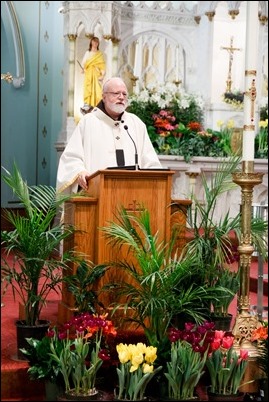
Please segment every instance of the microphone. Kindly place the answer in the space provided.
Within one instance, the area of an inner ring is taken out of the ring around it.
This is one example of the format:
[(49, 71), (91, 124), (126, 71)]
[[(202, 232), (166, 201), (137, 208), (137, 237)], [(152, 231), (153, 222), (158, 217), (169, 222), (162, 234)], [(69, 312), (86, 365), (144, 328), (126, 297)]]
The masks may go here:
[[(135, 151), (135, 170), (139, 170), (138, 161), (138, 156), (137, 147), (135, 142), (130, 134), (128, 130), (128, 126), (126, 125), (124, 125), (124, 129), (125, 129), (128, 135), (132, 141), (134, 145)], [(123, 123), (124, 123), (124, 121), (120, 121)]]

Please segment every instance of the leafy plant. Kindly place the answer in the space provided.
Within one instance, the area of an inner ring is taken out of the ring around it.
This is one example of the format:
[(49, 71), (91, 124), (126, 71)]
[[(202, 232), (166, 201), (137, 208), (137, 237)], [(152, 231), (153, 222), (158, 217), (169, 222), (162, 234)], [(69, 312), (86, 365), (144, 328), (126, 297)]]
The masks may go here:
[(230, 270), (230, 268), (225, 267), (221, 267), (216, 274), (216, 283), (215, 281), (216, 286), (221, 287), (228, 290), (219, 295), (217, 299), (212, 299), (212, 313), (216, 316), (227, 316), (229, 312), (229, 307), (240, 287), (240, 269), (236, 272)]
[(214, 324), (207, 321), (198, 326), (192, 323), (185, 323), (185, 328), (181, 330), (174, 328), (169, 328), (169, 339), (171, 343), (171, 352), (170, 357), (167, 362), (167, 370), (164, 374), (168, 383), (168, 397), (174, 400), (182, 400), (193, 399), (195, 396), (196, 387), (205, 370), (205, 364), (208, 352), (208, 335), (214, 326)]
[(197, 285), (196, 277), (199, 272), (199, 265), (195, 257), (189, 258), (179, 262), (177, 256), (173, 251), (176, 234), (176, 230), (172, 235), (171, 240), (166, 243), (158, 238), (158, 232), (154, 234), (151, 230), (149, 210), (145, 209), (139, 213), (129, 213), (123, 207), (119, 209), (117, 217), (119, 222), (111, 222), (109, 226), (102, 228), (109, 243), (116, 247), (126, 246), (129, 252), (126, 260), (108, 262), (108, 266), (116, 266), (119, 273), (121, 269), (129, 277), (121, 282), (107, 284), (106, 289), (111, 290), (118, 298), (114, 305), (113, 313), (122, 307), (124, 311), (130, 310), (131, 314), (126, 316), (126, 320), (135, 323), (143, 328), (149, 344), (158, 348), (160, 356), (167, 351), (168, 342), (167, 331), (173, 317), (181, 313), (191, 320), (202, 322), (208, 312), (204, 308), (202, 301), (208, 300), (217, 295), (217, 289), (206, 287), (201, 284)]
[(74, 297), (75, 302), (74, 305), (78, 313), (87, 312), (96, 313), (96, 306), (104, 307), (102, 303), (98, 299), (98, 292), (94, 289), (94, 285), (98, 279), (104, 275), (107, 266), (101, 265), (95, 265), (91, 262), (87, 262), (86, 260), (82, 260), (78, 266), (75, 274), (66, 276), (62, 279), (67, 285), (68, 290)]
[(41, 339), (30, 338), (26, 338), (29, 345), (29, 347), (20, 349), (23, 354), (27, 357), (29, 366), (27, 370), (31, 380), (45, 379), (50, 381), (54, 383), (62, 383), (63, 379), (60, 370), (60, 365), (50, 356), (51, 348), (51, 343), (55, 344), (53, 347), (59, 354), (63, 347), (63, 342), (56, 336), (53, 329), (49, 329), (46, 335)]
[(68, 264), (73, 258), (71, 251), (58, 257), (58, 248), (61, 242), (74, 232), (74, 228), (60, 223), (56, 224), (55, 219), (59, 208), (66, 200), (68, 196), (59, 196), (53, 187), (43, 185), (29, 186), (22, 176), (14, 162), (13, 173), (3, 168), (6, 174), (2, 174), (2, 179), (9, 186), (24, 208), (26, 214), (22, 215), (12, 210), (5, 210), (4, 215), (14, 228), (11, 232), (1, 230), (1, 244), (7, 255), (11, 254), (13, 258), (13, 264), (8, 260), (5, 254), (2, 254), (1, 260), (2, 280), (12, 287), (14, 299), (18, 297), (24, 308), (26, 325), (38, 325), (41, 311), (51, 290), (61, 291), (62, 269), (68, 269)]

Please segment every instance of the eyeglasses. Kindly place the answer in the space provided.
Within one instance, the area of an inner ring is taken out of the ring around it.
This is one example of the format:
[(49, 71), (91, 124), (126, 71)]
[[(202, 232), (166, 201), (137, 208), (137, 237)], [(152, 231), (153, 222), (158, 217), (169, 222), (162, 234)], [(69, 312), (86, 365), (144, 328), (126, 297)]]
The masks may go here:
[(115, 97), (118, 97), (122, 95), (125, 99), (126, 97), (127, 99), (128, 95), (126, 92), (112, 92), (108, 91), (104, 93), (110, 94)]

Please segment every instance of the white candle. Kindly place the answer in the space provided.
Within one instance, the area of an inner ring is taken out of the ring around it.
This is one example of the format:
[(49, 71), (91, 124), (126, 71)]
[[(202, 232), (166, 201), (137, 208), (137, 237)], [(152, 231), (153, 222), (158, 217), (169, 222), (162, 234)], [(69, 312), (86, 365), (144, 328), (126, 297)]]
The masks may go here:
[(177, 44), (176, 48), (175, 63), (175, 80), (178, 81), (179, 81), (179, 47)]
[(242, 161), (254, 161), (255, 143), (255, 112), (256, 100), (250, 95), (252, 82), (254, 78), (256, 86), (256, 75), (257, 65), (258, 43), (259, 25), (258, 14), (258, 2), (254, 1), (255, 2), (246, 2), (247, 11), (246, 18), (246, 38), (245, 69), (246, 73), (245, 76), (245, 92), (249, 94), (244, 96), (244, 124), (242, 150)]

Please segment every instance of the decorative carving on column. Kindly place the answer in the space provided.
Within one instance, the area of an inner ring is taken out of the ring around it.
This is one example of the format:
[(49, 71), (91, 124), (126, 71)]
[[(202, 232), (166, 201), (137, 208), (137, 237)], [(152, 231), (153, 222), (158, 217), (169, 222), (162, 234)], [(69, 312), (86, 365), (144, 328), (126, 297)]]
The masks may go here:
[(205, 12), (205, 14), (208, 18), (209, 21), (212, 22), (215, 15), (215, 11), (207, 11), (209, 12)]
[(234, 18), (239, 14), (239, 10), (229, 10), (228, 13), (231, 17), (232, 19), (236, 19)]
[(259, 15), (259, 21), (260, 21), (262, 25), (266, 25), (266, 24), (268, 21), (268, 17), (264, 15)]
[(120, 39), (113, 36), (114, 35), (107, 34), (102, 36), (104, 37), (103, 38), (106, 40), (112, 40), (110, 41), (114, 44), (118, 44), (120, 41)]
[(199, 25), (201, 18), (201, 16), (197, 16), (199, 15), (195, 16), (194, 15), (194, 19), (197, 25)]

